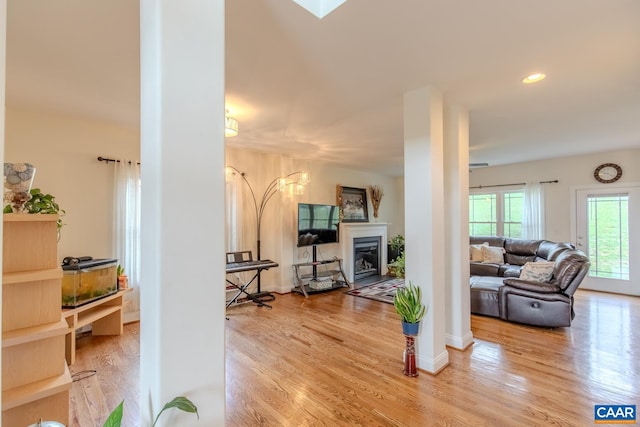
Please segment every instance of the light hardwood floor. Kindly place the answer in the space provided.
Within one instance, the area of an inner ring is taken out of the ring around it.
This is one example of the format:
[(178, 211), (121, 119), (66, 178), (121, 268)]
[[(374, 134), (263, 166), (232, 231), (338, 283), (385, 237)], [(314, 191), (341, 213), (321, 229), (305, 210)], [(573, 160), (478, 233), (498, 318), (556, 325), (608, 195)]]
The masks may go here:
[[(249, 304), (229, 309), (227, 327), (227, 403), (226, 426), (262, 426), (578, 426), (593, 425), (594, 404), (640, 404), (640, 298), (585, 291), (576, 293), (576, 318), (571, 328), (546, 329), (512, 324), (488, 317), (472, 316), (473, 345), (465, 351), (449, 350), (450, 365), (435, 377), (423, 372), (416, 379), (402, 375), (402, 353), (404, 341), (394, 306), (333, 291), (305, 299), (299, 295), (279, 295), (270, 310)], [(100, 426), (110, 409), (125, 399), (125, 426), (137, 426), (138, 324), (125, 326), (125, 334), (122, 338), (88, 337), (79, 342), (78, 361), (72, 370), (97, 369), (97, 375), (74, 383), (72, 393), (72, 426)]]

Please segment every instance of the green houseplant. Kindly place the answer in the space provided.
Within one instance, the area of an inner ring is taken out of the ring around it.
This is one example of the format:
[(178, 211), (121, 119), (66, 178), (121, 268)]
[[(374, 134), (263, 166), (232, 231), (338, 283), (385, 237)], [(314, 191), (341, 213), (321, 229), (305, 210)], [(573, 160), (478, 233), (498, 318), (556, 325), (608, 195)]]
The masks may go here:
[[(25, 212), (32, 214), (56, 214), (60, 216), (57, 222), (58, 232), (62, 227), (63, 225), (61, 217), (66, 213), (58, 204), (55, 200), (55, 196), (43, 193), (40, 188), (34, 188), (30, 190), (31, 197), (32, 198), (25, 203)], [(7, 205), (4, 209), (3, 213), (12, 213), (11, 205)]]
[(127, 289), (128, 287), (128, 276), (126, 275), (124, 267), (123, 267), (119, 264), (118, 263), (117, 270), (118, 288), (121, 289)]
[(388, 267), (389, 274), (393, 274), (399, 278), (403, 278), (405, 275), (405, 253), (403, 250), (398, 257), (394, 261), (387, 264), (387, 269)]
[(419, 324), (425, 315), (427, 310), (425, 305), (421, 302), (421, 290), (419, 286), (413, 285), (411, 280), (408, 285), (398, 288), (394, 296), (393, 302), (397, 312), (401, 317), (403, 323), (412, 324)]
[(410, 283), (397, 289), (394, 298), (394, 305), (398, 314), (401, 316), (403, 333), (406, 340), (406, 347), (403, 355), (404, 365), (403, 373), (408, 376), (413, 377), (418, 376), (415, 352), (415, 337), (418, 335), (420, 322), (426, 314), (427, 308), (422, 302), (421, 297), (421, 288)]
[(398, 234), (391, 238), (388, 242), (388, 257), (389, 261), (394, 261), (404, 250), (404, 246), (405, 242), (404, 235)]
[[(175, 408), (190, 413), (195, 413), (199, 420), (197, 408), (189, 399), (183, 396), (178, 396), (171, 401), (165, 404), (161, 411), (157, 415), (151, 427), (155, 426), (160, 416), (166, 409)], [(103, 425), (103, 427), (120, 427), (121, 425), (123, 413), (123, 405), (124, 401), (122, 401), (111, 413)]]

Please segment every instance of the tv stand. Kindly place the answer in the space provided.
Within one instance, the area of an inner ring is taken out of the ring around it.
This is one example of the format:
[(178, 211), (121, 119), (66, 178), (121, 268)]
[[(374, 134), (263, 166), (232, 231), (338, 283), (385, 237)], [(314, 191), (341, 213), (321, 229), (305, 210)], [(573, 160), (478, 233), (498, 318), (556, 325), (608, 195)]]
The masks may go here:
[[(342, 267), (342, 259), (335, 257), (332, 259), (318, 261), (316, 247), (313, 245), (313, 258), (311, 262), (293, 264), (295, 275), (295, 285), (291, 291), (300, 293), (307, 297), (311, 294), (328, 291), (344, 287), (353, 288), (352, 284), (347, 279)], [(327, 268), (322, 271), (318, 272), (318, 266), (325, 266), (329, 267), (330, 264), (338, 264), (331, 269)], [(310, 267), (311, 273), (305, 273), (304, 270)]]

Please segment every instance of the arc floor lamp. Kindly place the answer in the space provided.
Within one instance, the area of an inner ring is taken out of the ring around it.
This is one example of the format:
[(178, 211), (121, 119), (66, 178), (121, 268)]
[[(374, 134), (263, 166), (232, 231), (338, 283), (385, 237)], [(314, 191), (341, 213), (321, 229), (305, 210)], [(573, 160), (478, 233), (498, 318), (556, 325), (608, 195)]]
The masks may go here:
[[(300, 195), (304, 193), (304, 188), (310, 181), (310, 176), (308, 171), (296, 171), (283, 176), (277, 177), (270, 182), (267, 186), (259, 201), (253, 188), (247, 179), (246, 174), (232, 166), (227, 166), (226, 171), (226, 175), (228, 178), (236, 174), (240, 176), (249, 189), (254, 208), (256, 220), (256, 234), (257, 240), (256, 244), (257, 260), (261, 260), (261, 224), (264, 211), (268, 203), (275, 195), (288, 190), (292, 191), (296, 195)], [(261, 292), (261, 283), (260, 272), (258, 272), (257, 281), (257, 292), (254, 296), (258, 298), (265, 297), (274, 297), (270, 292)]]

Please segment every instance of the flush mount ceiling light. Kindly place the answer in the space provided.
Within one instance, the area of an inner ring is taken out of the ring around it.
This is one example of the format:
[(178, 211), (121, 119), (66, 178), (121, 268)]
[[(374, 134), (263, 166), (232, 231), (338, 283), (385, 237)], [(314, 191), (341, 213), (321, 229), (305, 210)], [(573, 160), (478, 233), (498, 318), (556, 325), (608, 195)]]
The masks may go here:
[(527, 84), (535, 83), (540, 81), (544, 79), (546, 75), (542, 73), (534, 73), (522, 79), (522, 83)]
[(233, 137), (238, 135), (238, 122), (235, 118), (228, 117), (228, 110), (226, 110), (225, 121), (225, 137)]

